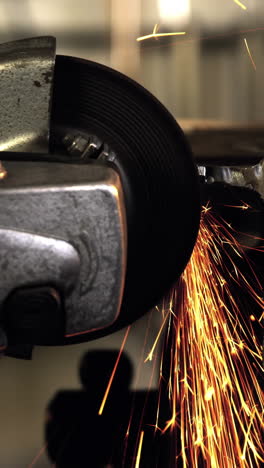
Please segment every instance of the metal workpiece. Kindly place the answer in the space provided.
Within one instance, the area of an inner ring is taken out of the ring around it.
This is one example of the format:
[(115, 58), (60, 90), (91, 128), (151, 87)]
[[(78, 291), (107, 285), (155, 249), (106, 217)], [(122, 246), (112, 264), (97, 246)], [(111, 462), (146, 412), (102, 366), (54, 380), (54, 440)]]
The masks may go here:
[(0, 45), (0, 70), (1, 74), (0, 89), (1, 112), (0, 117), (0, 151), (33, 151), (41, 153), (48, 151), (51, 105), (56, 40), (52, 37), (39, 37), (7, 43)]
[(121, 183), (116, 172), (110, 168), (90, 163), (82, 166), (26, 162), (5, 162), (9, 176), (0, 183), (0, 220), (1, 235), (0, 250), (2, 278), (1, 283), (1, 294), (3, 298), (12, 287), (40, 285), (53, 285), (62, 293), (65, 309), (65, 336), (83, 333), (106, 327), (113, 323), (119, 312), (123, 291), (126, 266), (126, 223)]
[(242, 171), (245, 182), (247, 186), (247, 187), (251, 188), (260, 194), (261, 197), (264, 201), (264, 159), (262, 159), (259, 163), (253, 166), (247, 167), (242, 168)]
[(252, 166), (258, 164), (260, 160), (264, 158), (264, 122), (255, 123), (235, 124), (232, 122), (228, 122), (201, 120), (181, 120), (179, 121), (190, 143), (197, 164), (204, 166)]
[(264, 159), (257, 164), (250, 166), (218, 166), (220, 165), (213, 166), (213, 165), (205, 167), (206, 166), (198, 166), (198, 172), (203, 181), (208, 184), (217, 182), (221, 182), (229, 185), (235, 187), (240, 187), (249, 189), (254, 191), (258, 193), (264, 201)]
[(194, 158), (198, 166), (198, 172), (202, 182), (210, 184), (216, 182), (221, 182), (234, 187), (240, 187), (253, 190), (259, 194), (263, 200), (264, 198), (264, 122), (243, 124), (228, 122), (200, 120), (180, 120), (181, 125), (187, 136), (193, 152)]

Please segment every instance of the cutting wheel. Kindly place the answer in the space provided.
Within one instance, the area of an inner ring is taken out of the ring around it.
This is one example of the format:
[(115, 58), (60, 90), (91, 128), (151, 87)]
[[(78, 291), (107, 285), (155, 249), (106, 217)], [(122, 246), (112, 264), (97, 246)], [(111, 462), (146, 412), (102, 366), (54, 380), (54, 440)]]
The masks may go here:
[[(51, 151), (56, 151), (58, 128), (69, 128), (95, 135), (109, 144), (117, 156), (112, 163), (120, 175), (124, 189), (128, 229), (128, 260), (124, 294), (120, 315), (117, 321), (107, 330), (90, 333), (89, 338), (95, 338), (120, 328), (135, 320), (159, 302), (183, 271), (190, 257), (196, 238), (199, 226), (200, 212), (199, 186), (196, 167), (193, 161), (190, 149), (183, 132), (170, 114), (156, 98), (134, 81), (111, 69), (93, 62), (65, 56), (57, 56), (56, 60), (51, 123)], [(88, 335), (71, 338), (71, 342), (87, 341)]]

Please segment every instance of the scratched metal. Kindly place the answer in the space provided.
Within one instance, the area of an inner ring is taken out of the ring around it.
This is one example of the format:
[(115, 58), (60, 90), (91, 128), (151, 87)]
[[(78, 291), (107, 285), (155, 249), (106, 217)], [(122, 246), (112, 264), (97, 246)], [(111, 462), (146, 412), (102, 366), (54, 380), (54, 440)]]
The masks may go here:
[[(9, 177), (1, 181), (0, 202), (0, 229), (9, 231), (5, 243), (3, 238), (0, 244), (0, 271), (4, 271), (8, 267), (8, 276), (16, 278), (16, 287), (23, 286), (42, 285), (46, 282), (53, 284), (63, 291), (66, 317), (66, 335), (76, 334), (106, 327), (112, 324), (117, 317), (120, 309), (123, 292), (126, 264), (126, 228), (125, 211), (121, 184), (118, 174), (110, 168), (94, 164), (76, 165), (24, 162), (5, 162)], [(80, 261), (80, 266), (75, 258), (75, 251)], [(2, 296), (6, 296), (9, 291), (2, 291)], [(18, 271), (18, 265), (23, 265), (22, 271)], [(45, 244), (49, 253), (45, 251)]]
[(55, 50), (56, 42), (54, 37), (39, 37), (7, 43), (0, 45), (0, 100), (1, 104), (0, 123), (0, 151), (39, 152), (48, 152), (51, 100), (52, 87), (55, 57)]

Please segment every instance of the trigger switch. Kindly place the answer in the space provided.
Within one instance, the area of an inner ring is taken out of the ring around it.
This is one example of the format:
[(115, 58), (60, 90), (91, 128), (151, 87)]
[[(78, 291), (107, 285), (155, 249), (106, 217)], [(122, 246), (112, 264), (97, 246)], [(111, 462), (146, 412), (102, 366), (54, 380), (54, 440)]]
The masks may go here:
[(21, 288), (12, 292), (4, 303), (3, 320), (4, 326), (10, 343), (23, 343), (41, 345), (51, 345), (57, 343), (64, 335), (64, 316), (62, 308), (62, 301), (60, 295), (56, 289), (52, 287), (34, 287), (30, 288)]

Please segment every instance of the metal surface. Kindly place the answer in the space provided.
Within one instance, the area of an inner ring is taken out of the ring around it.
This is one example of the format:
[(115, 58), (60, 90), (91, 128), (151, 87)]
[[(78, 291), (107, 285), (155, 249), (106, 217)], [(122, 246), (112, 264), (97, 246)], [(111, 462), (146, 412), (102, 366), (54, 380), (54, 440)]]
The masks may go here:
[(72, 131), (67, 133), (62, 139), (62, 141), (66, 148), (70, 156), (77, 158), (84, 161), (91, 159), (97, 159), (103, 162), (113, 162), (117, 157), (115, 152), (110, 148), (108, 144), (95, 135), (83, 134), (77, 133)]
[(207, 183), (222, 182), (230, 185), (236, 187), (242, 187), (247, 188), (253, 190), (259, 194), (264, 201), (264, 159), (257, 164), (252, 166), (239, 166), (235, 167), (231, 166), (221, 166), (217, 165), (205, 166), (198, 166), (198, 171), (204, 182)]
[(0, 70), (1, 74), (0, 87), (0, 99), (1, 103), (0, 124), (0, 151), (25, 151), (48, 152), (51, 99), (54, 66), (55, 62), (55, 48), (56, 42), (54, 37), (39, 37), (37, 38), (27, 39), (8, 43), (0, 45)]
[(264, 123), (258, 123), (236, 124), (228, 122), (195, 120), (180, 120), (179, 122), (188, 138), (196, 161), (200, 165), (215, 165), (237, 166), (244, 165), (251, 166), (258, 163), (264, 156)]
[(24, 287), (47, 285), (55, 284), (62, 291), (68, 292), (74, 288), (78, 278), (80, 267), (80, 259), (78, 253), (74, 247), (65, 241), (35, 234), (9, 229), (0, 228), (0, 269), (1, 273), (0, 292), (0, 304), (2, 304), (11, 292), (17, 288)]
[(204, 183), (223, 182), (235, 187), (242, 187), (255, 190), (264, 200), (264, 123), (260, 122), (259, 123), (235, 124), (231, 122), (225, 122), (209, 120), (181, 120), (179, 121), (188, 138), (196, 161), (198, 165), (198, 172)]
[[(34, 283), (43, 284), (53, 279), (63, 291), (66, 315), (66, 335), (73, 335), (109, 326), (117, 317), (121, 303), (125, 276), (126, 256), (126, 225), (121, 184), (118, 175), (112, 169), (98, 165), (90, 164), (80, 166), (43, 163), (5, 162), (8, 177), (1, 182), (0, 200), (1, 240), (0, 246), (1, 272), (7, 271), (1, 282), (9, 288), (20, 286), (22, 280), (25, 287)], [(80, 260), (80, 267), (78, 270), (78, 256)], [(24, 231), (24, 234), (13, 230)]]
[(91, 135), (87, 135), (75, 134), (68, 133), (63, 139), (63, 143), (66, 147), (67, 151), (72, 157), (76, 157), (80, 158), (84, 160), (91, 158), (95, 158), (100, 151), (103, 145), (102, 141), (98, 137)]

